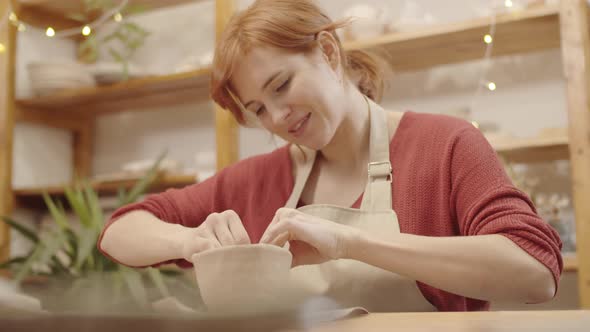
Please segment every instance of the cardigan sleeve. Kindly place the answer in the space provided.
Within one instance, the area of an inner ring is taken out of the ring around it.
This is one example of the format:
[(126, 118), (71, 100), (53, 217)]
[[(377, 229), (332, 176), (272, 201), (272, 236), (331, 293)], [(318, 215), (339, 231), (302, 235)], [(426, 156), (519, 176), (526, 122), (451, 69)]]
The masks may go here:
[(539, 217), (533, 204), (527, 195), (512, 184), (494, 150), (479, 130), (467, 123), (454, 137), (452, 148), (450, 173), (451, 173), (451, 190), (450, 209), (458, 221), (459, 230), (461, 235), (473, 235), (500, 234), (511, 240), (521, 248), (544, 265), (552, 272), (557, 288), (563, 265), (561, 254), (562, 243), (557, 232), (546, 222)]

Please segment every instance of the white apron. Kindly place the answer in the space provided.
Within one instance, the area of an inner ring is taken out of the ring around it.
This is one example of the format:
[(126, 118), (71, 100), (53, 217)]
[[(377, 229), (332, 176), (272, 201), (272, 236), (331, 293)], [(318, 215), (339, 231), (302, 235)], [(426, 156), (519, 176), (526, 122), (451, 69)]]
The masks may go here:
[[(301, 289), (309, 296), (325, 296), (345, 307), (361, 307), (374, 312), (400, 312), (433, 311), (437, 309), (423, 297), (415, 281), (396, 274), (358, 261), (347, 259), (342, 259), (315, 265), (298, 266), (292, 270), (292, 276)], [(395, 241), (396, 234), (401, 233), (397, 217), (392, 208), (392, 170), (389, 155), (389, 138), (386, 112), (378, 105), (367, 100), (369, 106), (370, 128), (370, 145), (368, 175), (368, 180), (360, 209), (356, 209), (324, 204), (316, 204), (304, 206), (297, 209), (307, 214), (361, 229), (373, 236), (389, 241)], [(316, 153), (306, 149), (307, 161), (298, 172), (293, 191), (285, 206), (295, 209), (314, 164)]]

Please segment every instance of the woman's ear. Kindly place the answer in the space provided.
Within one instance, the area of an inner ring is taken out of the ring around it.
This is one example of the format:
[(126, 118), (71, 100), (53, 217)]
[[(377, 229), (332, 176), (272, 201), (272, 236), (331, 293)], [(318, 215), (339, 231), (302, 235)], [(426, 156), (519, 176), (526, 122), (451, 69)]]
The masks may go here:
[(339, 71), (341, 64), (340, 48), (338, 47), (338, 43), (332, 34), (326, 31), (321, 31), (317, 36), (317, 41), (323, 56), (327, 61), (334, 71), (338, 72)]

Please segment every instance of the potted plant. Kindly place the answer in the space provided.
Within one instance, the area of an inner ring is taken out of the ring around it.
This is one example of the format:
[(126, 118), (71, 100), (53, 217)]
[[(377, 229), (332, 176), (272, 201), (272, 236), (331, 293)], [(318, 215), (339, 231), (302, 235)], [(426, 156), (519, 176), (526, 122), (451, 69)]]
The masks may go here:
[[(144, 43), (150, 33), (138, 24), (123, 18), (144, 11), (146, 7), (135, 4), (128, 4), (120, 12), (115, 14), (118, 22), (114, 29), (106, 35), (101, 37), (94, 33), (84, 37), (83, 41), (79, 43), (78, 52), (79, 58), (82, 62), (89, 63), (95, 63), (99, 58), (99, 49), (103, 47), (108, 47), (108, 52), (115, 61), (121, 65), (123, 81), (129, 78), (129, 60), (138, 48), (139, 49)], [(97, 13), (105, 13), (113, 10), (118, 5), (111, 0), (83, 0), (83, 11), (76, 13), (70, 13), (68, 17), (83, 24), (85, 24), (95, 18)]]
[[(27, 255), (13, 258), (1, 264), (0, 269), (11, 269), (13, 276), (13, 280), (25, 292), (40, 299), (45, 309), (58, 312), (70, 311), (130, 313), (151, 310), (149, 305), (151, 301), (164, 297), (173, 296), (194, 307), (200, 305), (198, 289), (186, 275), (176, 270), (148, 268), (144, 269), (133, 269), (114, 263), (99, 252), (96, 245), (106, 215), (100, 206), (97, 192), (86, 182), (65, 189), (65, 198), (75, 217), (76, 223), (70, 219), (62, 202), (44, 194), (44, 200), (54, 222), (53, 226), (38, 233), (21, 223), (6, 217), (0, 218), (34, 244)], [(165, 155), (162, 155), (146, 174), (129, 191), (119, 190), (117, 207), (135, 202), (158, 176), (158, 165)], [(27, 277), (40, 276), (43, 281), (39, 283), (22, 283)]]

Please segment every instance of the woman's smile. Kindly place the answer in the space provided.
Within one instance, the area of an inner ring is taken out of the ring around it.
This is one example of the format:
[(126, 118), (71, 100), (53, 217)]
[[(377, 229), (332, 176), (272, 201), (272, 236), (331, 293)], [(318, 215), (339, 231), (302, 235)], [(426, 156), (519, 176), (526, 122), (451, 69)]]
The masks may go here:
[(290, 126), (289, 127), (289, 132), (293, 137), (298, 138), (302, 135), (307, 127), (309, 120), (311, 116), (311, 112), (310, 112), (298, 121)]

